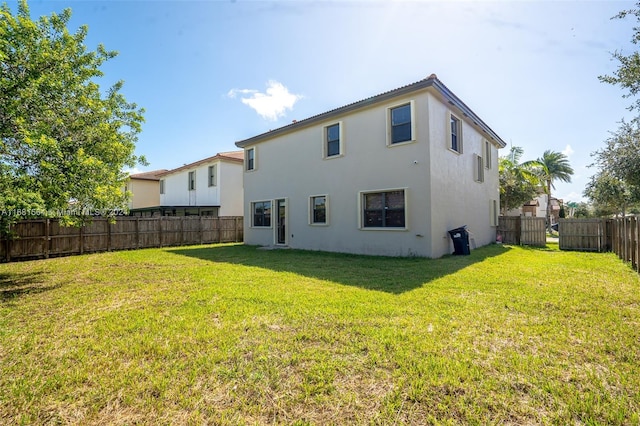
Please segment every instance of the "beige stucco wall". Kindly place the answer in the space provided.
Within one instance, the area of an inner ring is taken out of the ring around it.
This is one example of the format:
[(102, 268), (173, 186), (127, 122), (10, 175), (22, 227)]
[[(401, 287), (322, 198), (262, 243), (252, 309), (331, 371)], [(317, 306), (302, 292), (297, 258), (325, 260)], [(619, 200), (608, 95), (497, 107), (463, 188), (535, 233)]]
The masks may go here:
[(132, 195), (128, 205), (130, 209), (135, 209), (151, 207), (155, 207), (160, 205), (159, 182), (152, 180), (131, 178), (127, 183), (127, 190), (131, 192)]
[[(473, 152), (482, 153), (482, 137), (472, 126), (464, 126), (464, 153), (460, 156), (447, 149), (448, 108), (429, 91), (425, 90), (318, 124), (256, 144), (256, 169), (244, 173), (245, 200), (244, 207), (246, 244), (274, 245), (276, 218), (275, 203), (272, 214), (272, 226), (268, 228), (252, 227), (251, 202), (287, 198), (287, 246), (295, 248), (381, 255), (438, 257), (454, 250), (445, 231), (466, 224), (473, 233), (477, 245), (486, 244), (495, 240), (495, 228), (490, 225), (490, 198), (498, 199), (497, 172), (497, 151), (493, 148), (493, 170), (485, 170), (485, 184), (474, 183)], [(407, 214), (407, 229), (368, 229), (359, 227), (360, 209), (359, 203), (360, 191), (404, 189)], [(415, 130), (412, 142), (387, 146), (387, 108), (413, 100)], [(342, 125), (344, 157), (323, 159), (323, 127), (339, 121)], [(322, 226), (309, 224), (309, 196), (328, 195), (328, 225)]]
[(475, 182), (475, 159), (474, 154), (484, 156), (484, 143), (487, 139), (479, 130), (462, 115), (453, 110), (454, 115), (462, 121), (463, 147), (461, 155), (448, 148), (449, 140), (449, 122), (452, 111), (434, 95), (429, 94), (429, 111), (432, 176), (431, 182), (432, 192), (432, 219), (431, 224), (433, 232), (432, 252), (438, 256), (452, 251), (452, 244), (447, 231), (466, 224), (478, 247), (496, 241), (496, 227), (491, 225), (492, 203), (494, 199), (499, 209), (498, 148), (491, 144), (491, 169), (484, 169), (484, 182)]
[(243, 190), (243, 163), (220, 161), (218, 168), (218, 184), (220, 196), (220, 205), (219, 216), (242, 216), (244, 207)]

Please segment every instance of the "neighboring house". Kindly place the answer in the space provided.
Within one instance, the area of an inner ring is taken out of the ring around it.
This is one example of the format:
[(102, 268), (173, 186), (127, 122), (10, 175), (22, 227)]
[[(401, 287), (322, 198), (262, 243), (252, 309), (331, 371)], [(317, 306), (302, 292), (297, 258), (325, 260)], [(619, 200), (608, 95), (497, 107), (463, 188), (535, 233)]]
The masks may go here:
[(210, 216), (242, 216), (243, 212), (243, 151), (222, 152), (214, 156), (170, 170), (160, 174), (158, 191), (160, 199), (159, 207), (155, 210), (162, 216), (187, 216), (191, 215)]
[(540, 204), (538, 199), (537, 198), (533, 200), (532, 200), (527, 203), (526, 203), (521, 207), (522, 213), (522, 215), (529, 217), (536, 217)]
[(378, 255), (439, 257), (454, 250), (448, 231), (466, 224), (476, 247), (495, 242), (499, 209), (498, 150), (506, 143), (435, 76), (431, 75), (424, 80), (320, 114), (236, 143), (245, 153), (244, 193), (245, 243), (264, 246), (280, 246), (305, 249)]
[[(511, 210), (507, 212), (507, 216), (541, 217), (546, 219), (547, 195), (545, 194), (541, 194), (536, 198), (525, 204), (520, 208)], [(554, 197), (551, 197), (551, 208), (550, 212), (551, 220), (551, 224), (554, 224), (558, 222), (560, 217), (560, 211), (563, 201), (562, 199), (558, 199)]]
[(167, 171), (166, 169), (162, 169), (130, 175), (128, 180), (125, 185), (125, 191), (130, 191), (132, 195), (128, 204), (128, 208), (133, 212), (140, 211), (159, 206), (160, 202), (159, 183), (160, 179), (158, 175)]

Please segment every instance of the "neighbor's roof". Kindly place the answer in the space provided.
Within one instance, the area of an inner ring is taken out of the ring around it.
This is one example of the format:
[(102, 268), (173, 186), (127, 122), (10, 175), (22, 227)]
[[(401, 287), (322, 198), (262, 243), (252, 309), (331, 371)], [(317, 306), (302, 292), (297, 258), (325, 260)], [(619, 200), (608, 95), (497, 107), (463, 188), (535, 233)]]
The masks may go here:
[(322, 121), (382, 102), (420, 90), (431, 88), (437, 90), (446, 101), (451, 105), (457, 108), (463, 115), (484, 132), (487, 138), (498, 144), (502, 149), (507, 144), (463, 102), (440, 81), (434, 73), (427, 78), (419, 81), (390, 91), (325, 112), (300, 121), (295, 121), (291, 124), (247, 139), (236, 142), (236, 146), (242, 148), (300, 128), (303, 128)]
[(186, 164), (180, 167), (163, 172), (158, 176), (163, 176), (188, 169), (192, 169), (201, 165), (215, 161), (228, 161), (232, 162), (241, 163), (244, 161), (244, 151), (231, 151), (229, 152), (225, 152), (219, 153), (214, 156), (203, 159), (192, 163)]
[(132, 179), (149, 180), (158, 181), (160, 175), (168, 171), (169, 170), (163, 169), (159, 169), (161, 170), (157, 170), (139, 173), (130, 175), (129, 178)]

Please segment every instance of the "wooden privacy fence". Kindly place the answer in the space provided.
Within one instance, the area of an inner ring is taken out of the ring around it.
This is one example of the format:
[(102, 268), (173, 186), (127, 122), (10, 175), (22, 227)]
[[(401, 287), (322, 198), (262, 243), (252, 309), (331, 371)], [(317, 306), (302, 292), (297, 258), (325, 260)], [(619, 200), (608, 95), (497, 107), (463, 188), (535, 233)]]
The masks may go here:
[(606, 219), (560, 219), (558, 228), (559, 236), (559, 248), (563, 250), (592, 251), (603, 252), (610, 250), (610, 243), (609, 234), (607, 231), (609, 227)]
[(546, 246), (546, 223), (545, 218), (513, 216), (499, 216), (498, 232), (504, 244), (524, 245), (541, 246)]
[(94, 218), (91, 224), (79, 228), (61, 226), (58, 219), (45, 219), (21, 221), (12, 226), (13, 239), (0, 240), (0, 261), (6, 262), (17, 260), (54, 257), (95, 252), (184, 245), (230, 242), (241, 242), (243, 238), (243, 217), (222, 217), (188, 216), (186, 217), (118, 217), (115, 223), (109, 223), (107, 218)]
[(640, 272), (640, 220), (637, 216), (611, 219), (560, 219), (559, 224), (559, 241), (561, 250), (594, 251), (602, 252), (611, 251), (615, 253), (623, 260), (630, 263), (635, 270)]
[(611, 250), (619, 256), (623, 261), (630, 262), (632, 266), (636, 271), (640, 272), (640, 226), (638, 217), (626, 217), (611, 220)]

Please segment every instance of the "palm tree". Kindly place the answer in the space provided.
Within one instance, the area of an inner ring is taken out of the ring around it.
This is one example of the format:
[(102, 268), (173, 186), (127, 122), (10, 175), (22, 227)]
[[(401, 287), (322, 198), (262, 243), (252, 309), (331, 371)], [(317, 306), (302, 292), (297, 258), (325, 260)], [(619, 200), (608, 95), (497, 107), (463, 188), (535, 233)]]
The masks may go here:
[(539, 188), (542, 184), (539, 175), (536, 171), (537, 162), (531, 161), (520, 164), (520, 160), (523, 154), (523, 148), (514, 145), (507, 156), (499, 158), (499, 167), (500, 197), (502, 214), (505, 215), (510, 209), (522, 206), (523, 203), (529, 201), (537, 195)]
[(567, 156), (562, 153), (549, 150), (544, 152), (542, 157), (535, 161), (537, 167), (540, 173), (540, 179), (545, 183), (544, 190), (547, 196), (546, 217), (547, 226), (549, 230), (551, 226), (550, 216), (551, 198), (551, 189), (555, 190), (554, 181), (571, 182), (571, 177), (574, 171), (570, 165)]

